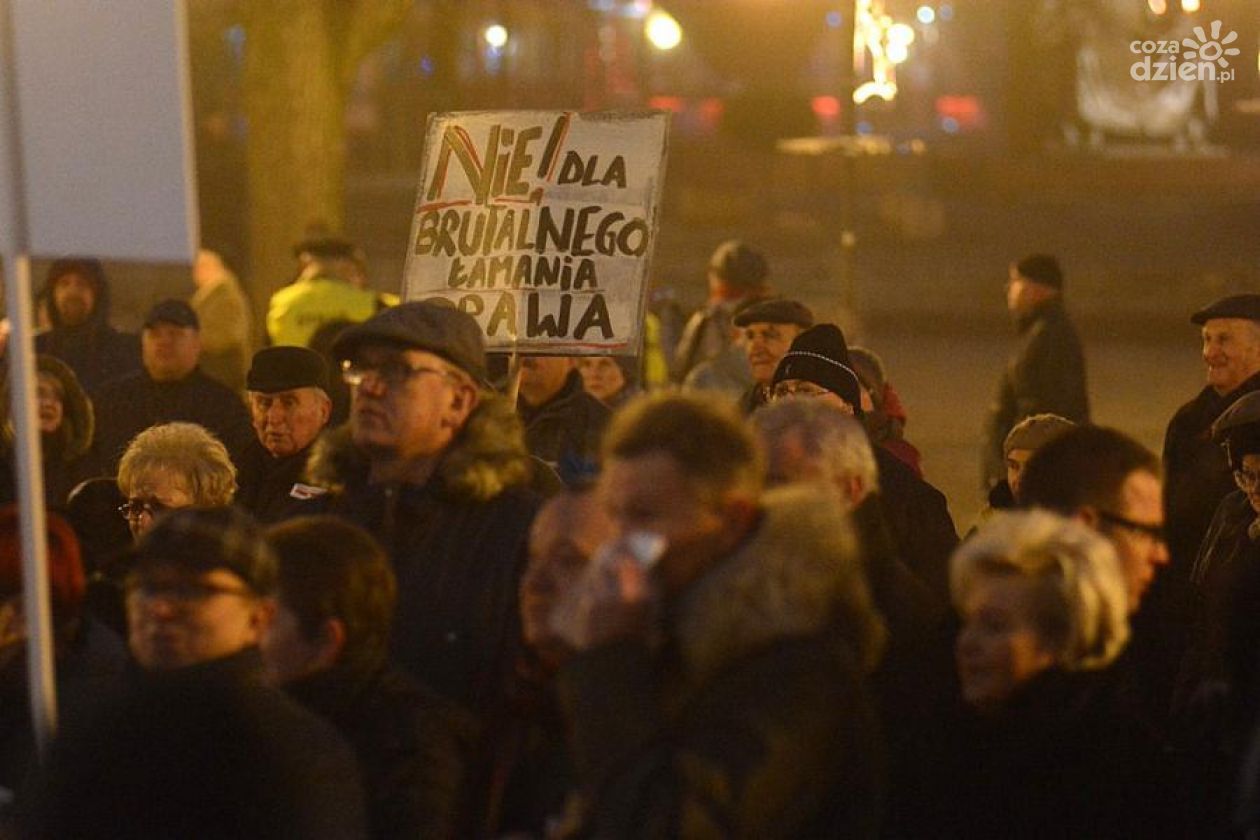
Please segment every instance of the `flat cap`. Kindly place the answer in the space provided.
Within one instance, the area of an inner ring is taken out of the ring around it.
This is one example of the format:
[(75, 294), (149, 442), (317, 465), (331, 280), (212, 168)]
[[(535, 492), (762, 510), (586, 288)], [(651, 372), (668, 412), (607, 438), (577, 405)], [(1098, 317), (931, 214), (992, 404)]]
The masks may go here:
[(159, 323), (167, 323), (186, 328), (190, 327), (199, 329), (199, 321), (195, 312), (189, 304), (184, 301), (176, 299), (168, 299), (155, 304), (149, 311), (143, 323), (144, 328), (150, 328)]
[(135, 568), (139, 571), (157, 566), (172, 566), (198, 572), (225, 569), (237, 575), (256, 593), (266, 595), (275, 591), (278, 575), (276, 558), (265, 539), (261, 526), (249, 515), (234, 507), (216, 508), (185, 508), (172, 511), (158, 518), (151, 529), (141, 538), (132, 555)]
[(1219, 299), (1208, 306), (1196, 312), (1191, 318), (1191, 322), (1202, 326), (1209, 320), (1220, 318), (1236, 318), (1260, 321), (1260, 294), (1238, 294)]
[(1045, 254), (1032, 254), (1022, 259), (1015, 264), (1015, 268), (1019, 275), (1031, 281), (1055, 289), (1062, 290), (1064, 282), (1062, 271), (1057, 259), (1053, 256)]
[(247, 390), (265, 393), (272, 393), (307, 387), (317, 387), (327, 392), (330, 388), (328, 365), (320, 354), (306, 347), (294, 346), (274, 346), (260, 349), (253, 357), (246, 383)]
[(428, 351), (445, 359), (481, 382), (487, 381), (484, 337), (476, 319), (441, 298), (401, 304), (381, 311), (365, 322), (346, 328), (331, 347), (335, 359), (350, 360), (364, 343), (382, 343)]
[(754, 323), (793, 324), (806, 329), (814, 325), (813, 311), (800, 302), (783, 298), (764, 298), (747, 303), (736, 309), (732, 320), (735, 326), (744, 327)]

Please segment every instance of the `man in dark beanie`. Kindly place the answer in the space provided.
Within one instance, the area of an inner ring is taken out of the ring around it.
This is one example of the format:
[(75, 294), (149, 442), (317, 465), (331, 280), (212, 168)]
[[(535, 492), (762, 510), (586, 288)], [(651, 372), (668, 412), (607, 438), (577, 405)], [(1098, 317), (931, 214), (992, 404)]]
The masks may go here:
[(325, 722), (266, 685), (258, 645), (275, 612), (276, 560), (258, 525), (236, 508), (189, 509), (171, 512), (154, 525), (137, 547), (127, 593), (130, 650), (137, 666), (117, 695), (106, 699), (82, 726), (64, 730), (29, 804), (28, 836), (101, 838), (182, 837), (364, 837), (363, 803), (354, 756), (345, 741)]
[[(948, 561), (958, 539), (944, 494), (915, 474), (913, 470), (882, 447), (874, 446), (882, 507), (899, 556), (944, 602), (948, 602)], [(851, 361), (843, 332), (835, 324), (817, 324), (798, 335), (775, 369), (770, 393), (775, 400), (796, 397), (821, 399), (860, 419), (863, 415), (863, 390)]]
[(1003, 372), (986, 424), (983, 458), (983, 476), (986, 489), (1004, 478), (1003, 444), (1008, 433), (1021, 420), (1034, 414), (1052, 413), (1078, 424), (1090, 421), (1085, 358), (1080, 338), (1062, 304), (1063, 276), (1056, 257), (1035, 253), (1011, 265), (1006, 289), (1008, 309), (1015, 321), (1020, 338), (1018, 346)]
[(767, 295), (769, 269), (764, 256), (739, 240), (730, 240), (719, 245), (710, 258), (707, 272), (708, 300), (705, 306), (693, 313), (685, 326), (676, 349), (672, 372), (675, 381), (682, 382), (695, 367), (718, 356), (730, 347), (732, 340), (732, 314), (740, 303)]
[(136, 372), (140, 367), (140, 344), (135, 335), (118, 331), (109, 325), (110, 289), (103, 267), (98, 260), (89, 258), (66, 258), (55, 261), (49, 268), (41, 295), (47, 299), (52, 329), (35, 337), (35, 352), (58, 358), (69, 366), (88, 395), (94, 398), (107, 381)]
[(263, 349), (254, 355), (246, 383), (253, 426), (256, 438), (238, 460), (238, 490), (236, 502), (263, 523), (277, 522), (294, 513), (296, 503), (324, 491), (302, 482), (310, 447), (328, 423), (331, 410), (327, 364), (319, 353), (303, 347), (277, 346)]

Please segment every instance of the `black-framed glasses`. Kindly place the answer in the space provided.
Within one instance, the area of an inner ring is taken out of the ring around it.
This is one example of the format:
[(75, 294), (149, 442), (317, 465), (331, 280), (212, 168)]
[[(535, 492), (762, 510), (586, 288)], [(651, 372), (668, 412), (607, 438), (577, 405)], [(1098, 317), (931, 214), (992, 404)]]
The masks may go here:
[(1113, 526), (1141, 534), (1157, 542), (1167, 543), (1167, 536), (1164, 526), (1137, 522), (1110, 512), (1099, 510), (1098, 515), (1100, 520)]
[(448, 371), (438, 368), (426, 366), (411, 367), (399, 359), (393, 359), (377, 364), (358, 363), (347, 360), (342, 362), (342, 379), (350, 386), (357, 387), (370, 375), (390, 388), (396, 388), (404, 384), (412, 378), (426, 374), (432, 374), (446, 378), (452, 376)]
[(231, 586), (209, 583), (193, 579), (153, 579), (141, 577), (133, 577), (126, 580), (125, 588), (128, 596), (150, 599), (160, 599), (187, 604), (205, 602), (217, 595), (231, 595), (245, 597), (253, 597), (253, 591), (246, 586)]
[(1260, 483), (1260, 474), (1246, 469), (1237, 469), (1232, 473), (1236, 486), (1245, 492), (1249, 492), (1256, 488)]
[(128, 521), (137, 520), (144, 515), (148, 515), (151, 519), (171, 508), (155, 497), (132, 497), (116, 509)]

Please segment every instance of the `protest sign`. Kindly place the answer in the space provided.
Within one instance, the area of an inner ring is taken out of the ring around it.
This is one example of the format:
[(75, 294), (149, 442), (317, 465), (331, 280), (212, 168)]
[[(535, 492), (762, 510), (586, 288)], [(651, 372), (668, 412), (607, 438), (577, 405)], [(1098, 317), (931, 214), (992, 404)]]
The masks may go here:
[(668, 130), (668, 115), (660, 112), (470, 112), (433, 115), (428, 124), (424, 161), (406, 262), (404, 293), (407, 300), (443, 298), (475, 317), (483, 328), (489, 349), (534, 354), (637, 354), (640, 350), (650, 262), (655, 243)]

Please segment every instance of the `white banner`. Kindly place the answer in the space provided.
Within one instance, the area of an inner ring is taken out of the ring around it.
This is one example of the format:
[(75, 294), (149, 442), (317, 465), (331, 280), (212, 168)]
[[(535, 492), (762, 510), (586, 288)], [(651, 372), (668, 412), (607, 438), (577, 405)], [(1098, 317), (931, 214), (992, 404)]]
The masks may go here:
[(431, 117), (405, 269), (405, 296), (409, 301), (442, 297), (478, 319), (490, 349), (535, 354), (639, 354), (650, 264), (655, 244), (669, 122), (665, 112), (538, 112), (471, 112), (438, 114)]

